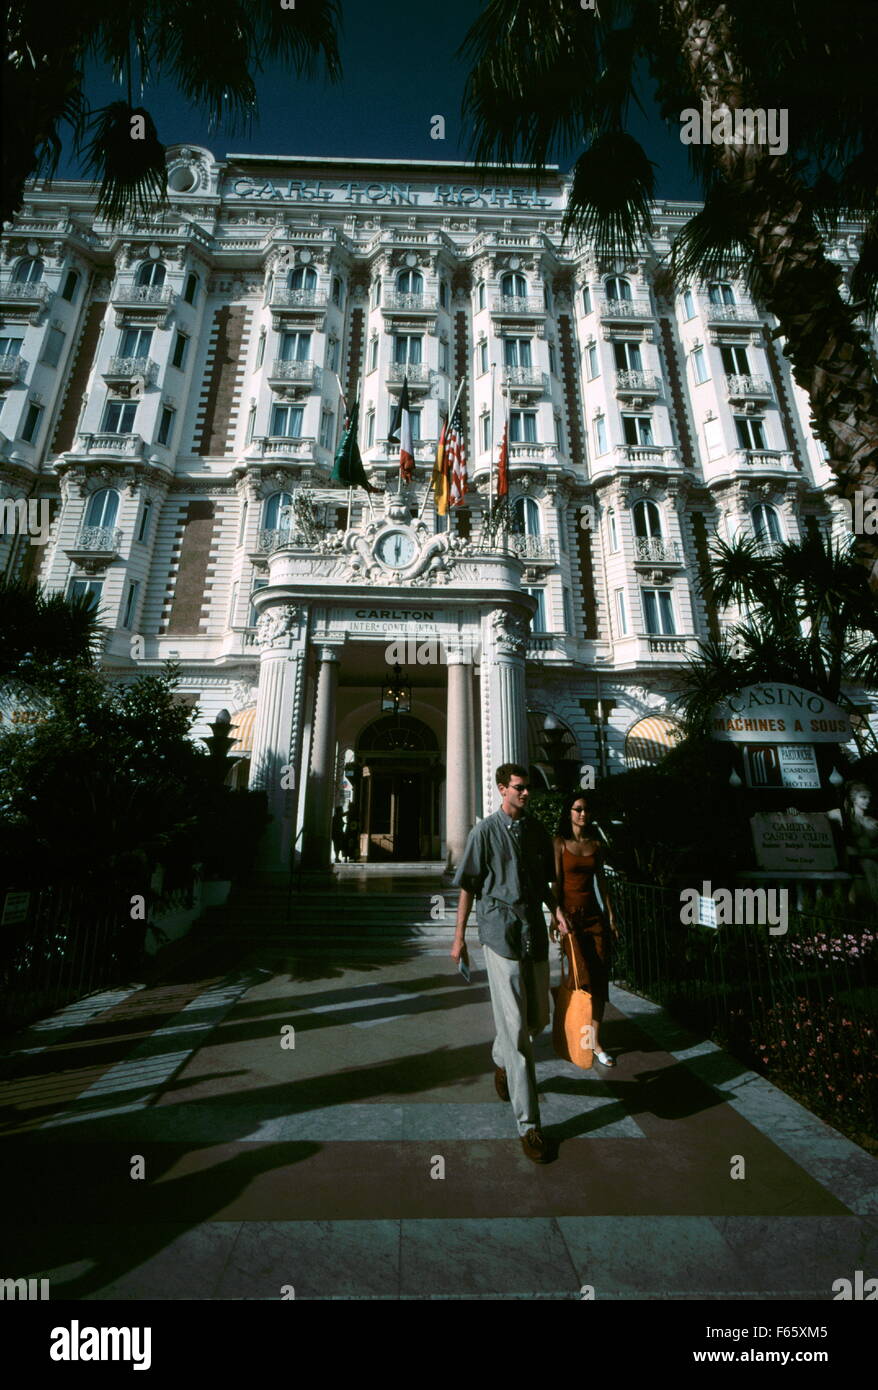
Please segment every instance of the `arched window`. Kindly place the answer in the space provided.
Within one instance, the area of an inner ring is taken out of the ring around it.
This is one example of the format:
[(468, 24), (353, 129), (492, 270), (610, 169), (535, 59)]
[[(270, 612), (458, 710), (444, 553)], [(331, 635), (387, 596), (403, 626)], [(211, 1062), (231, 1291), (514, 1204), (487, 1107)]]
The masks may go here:
[(422, 295), (424, 282), (422, 274), (416, 270), (404, 270), (398, 275), (397, 282), (397, 289), (400, 293)]
[(317, 275), (315, 270), (309, 265), (295, 267), (289, 274), (289, 289), (296, 290), (314, 291), (317, 286)]
[(708, 287), (708, 294), (710, 303), (715, 304), (734, 304), (736, 301), (733, 286), (728, 282), (711, 282)]
[(148, 260), (143, 262), (137, 274), (136, 282), (138, 286), (153, 287), (157, 288), (164, 285), (166, 274), (166, 267), (159, 261)]
[(20, 261), (15, 270), (14, 279), (15, 283), (24, 283), (33, 284), (42, 280), (44, 264), (41, 258), (28, 258)]
[(264, 513), (264, 530), (280, 530), (289, 525), (289, 518), (281, 515), (282, 509), (292, 507), (292, 495), (287, 492), (278, 492), (273, 494), (266, 499)]
[(501, 294), (505, 297), (513, 297), (522, 298), (527, 296), (528, 286), (524, 276), (516, 272), (508, 272), (502, 276), (500, 284)]
[(640, 500), (633, 506), (633, 512), (635, 535), (638, 539), (662, 539), (661, 513), (656, 503), (650, 500)]
[(92, 494), (86, 512), (85, 524), (90, 527), (98, 527), (111, 528), (115, 526), (119, 502), (119, 494), (114, 490), (107, 487)]
[(615, 276), (607, 279), (606, 284), (606, 294), (608, 299), (612, 301), (632, 301), (632, 291), (630, 282), (624, 277)]
[(759, 504), (752, 509), (751, 515), (755, 539), (762, 544), (776, 544), (783, 542), (783, 535), (780, 521), (776, 509), (768, 504)]
[(540, 513), (538, 505), (531, 497), (517, 497), (512, 505), (514, 532), (520, 535), (537, 536), (541, 534), (540, 523)]

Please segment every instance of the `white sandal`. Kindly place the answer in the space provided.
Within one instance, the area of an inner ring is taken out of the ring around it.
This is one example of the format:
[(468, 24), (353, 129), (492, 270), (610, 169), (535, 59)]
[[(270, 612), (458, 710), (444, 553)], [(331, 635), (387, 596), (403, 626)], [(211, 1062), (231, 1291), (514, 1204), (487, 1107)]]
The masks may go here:
[(609, 1054), (603, 1051), (596, 1051), (594, 1054), (595, 1059), (601, 1064), (605, 1066), (615, 1066), (615, 1059)]

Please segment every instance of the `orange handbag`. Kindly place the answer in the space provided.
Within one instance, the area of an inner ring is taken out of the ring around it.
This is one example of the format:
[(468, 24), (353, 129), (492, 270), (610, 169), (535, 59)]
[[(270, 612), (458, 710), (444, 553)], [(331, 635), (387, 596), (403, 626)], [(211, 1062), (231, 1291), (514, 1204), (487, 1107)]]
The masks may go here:
[[(574, 953), (565, 939), (563, 946), (561, 984), (552, 989), (554, 1001), (553, 1044), (556, 1055), (583, 1069), (590, 1069), (593, 1065), (594, 1032), (591, 993), (580, 986)], [(570, 970), (572, 966), (572, 981)]]

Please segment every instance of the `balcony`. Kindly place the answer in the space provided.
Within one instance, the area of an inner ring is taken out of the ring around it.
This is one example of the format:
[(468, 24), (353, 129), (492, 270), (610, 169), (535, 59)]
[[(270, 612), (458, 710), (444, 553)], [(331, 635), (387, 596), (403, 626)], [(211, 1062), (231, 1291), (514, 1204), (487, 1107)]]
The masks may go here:
[(661, 379), (654, 374), (640, 370), (618, 369), (615, 374), (615, 387), (617, 395), (628, 397), (639, 397), (654, 398), (661, 394)]
[(525, 366), (508, 366), (503, 368), (502, 390), (514, 400), (531, 399), (548, 394), (549, 385), (547, 375), (536, 368)]
[(761, 320), (759, 311), (751, 303), (715, 303), (708, 300), (702, 300), (702, 309), (708, 324), (714, 323), (719, 324), (739, 323), (744, 324), (759, 324)]
[(748, 469), (755, 468), (786, 472), (795, 471), (795, 466), (792, 453), (788, 451), (743, 449), (733, 450), (733, 458), (737, 465)]
[(571, 660), (575, 658), (577, 650), (577, 640), (568, 633), (541, 633), (529, 636), (527, 641), (526, 654), (526, 659), (555, 660)]
[(142, 311), (155, 311), (165, 313), (173, 306), (178, 296), (170, 285), (152, 286), (128, 284), (130, 285), (115, 285), (110, 296), (115, 308), (135, 308)]
[(385, 294), (382, 310), (386, 312), (404, 312), (408, 314), (433, 314), (437, 312), (439, 306), (437, 297), (418, 293), (390, 292)]
[(678, 452), (676, 447), (670, 446), (648, 445), (634, 446), (625, 444), (615, 446), (616, 463), (621, 465), (628, 464), (640, 467), (653, 467), (658, 466), (663, 468), (679, 466)]
[(112, 527), (83, 525), (79, 529), (73, 545), (63, 552), (76, 564), (92, 574), (119, 558), (122, 540), (122, 533), (120, 529)]
[(115, 356), (110, 358), (109, 362), (101, 374), (107, 385), (118, 386), (134, 383), (136, 379), (141, 379), (145, 387), (154, 384), (158, 371), (157, 363), (147, 357), (129, 357)]
[(298, 465), (302, 468), (301, 480), (306, 481), (312, 469), (319, 473), (331, 467), (332, 455), (330, 451), (320, 446), (314, 437), (259, 436), (254, 438), (246, 448), (245, 456), (248, 461), (263, 459), (274, 465), (286, 463)]
[(547, 311), (543, 296), (539, 295), (516, 296), (500, 295), (493, 300), (491, 310), (492, 314), (516, 317), (536, 318), (546, 315)]
[(11, 311), (19, 310), (28, 315), (31, 323), (35, 324), (42, 310), (46, 307), (55, 295), (44, 281), (23, 282), (6, 279), (0, 283), (0, 305)]
[(70, 452), (75, 454), (116, 456), (126, 460), (142, 456), (145, 441), (138, 433), (124, 434), (108, 432), (91, 433), (77, 432), (74, 447)]
[(655, 537), (645, 538), (635, 537), (635, 564), (679, 565), (683, 563), (681, 548), (678, 543)]
[(605, 322), (614, 322), (651, 321), (654, 316), (650, 299), (604, 299), (598, 305), (598, 309), (601, 320)]
[(307, 394), (322, 389), (322, 369), (312, 360), (277, 360), (272, 363), (267, 375), (268, 383), (272, 388), (296, 394)]
[(22, 356), (10, 354), (0, 356), (0, 384), (11, 385), (23, 378), (28, 364)]
[(538, 535), (529, 535), (509, 534), (506, 539), (506, 544), (509, 549), (520, 558), (524, 560), (553, 564), (556, 558), (555, 543), (552, 538)]
[(300, 311), (311, 312), (318, 309), (324, 309), (328, 302), (328, 293), (326, 289), (291, 289), (281, 286), (273, 286), (269, 301), (269, 309), (290, 312)]
[(407, 378), (409, 387), (415, 390), (421, 391), (429, 389), (431, 378), (431, 372), (428, 364), (389, 363), (386, 381), (389, 389), (397, 391), (401, 389), (405, 377)]
[(640, 640), (645, 645), (649, 655), (679, 655), (686, 656), (689, 652), (694, 652), (697, 639), (681, 636), (665, 635), (661, 636), (645, 635)]
[(726, 387), (729, 398), (733, 400), (760, 399), (772, 399), (773, 393), (769, 381), (763, 377), (746, 374), (731, 374), (726, 376)]

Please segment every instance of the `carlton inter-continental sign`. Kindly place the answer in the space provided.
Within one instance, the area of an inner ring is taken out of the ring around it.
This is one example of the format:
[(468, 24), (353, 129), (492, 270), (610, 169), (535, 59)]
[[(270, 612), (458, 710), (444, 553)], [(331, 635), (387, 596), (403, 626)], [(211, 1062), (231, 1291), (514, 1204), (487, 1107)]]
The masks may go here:
[(714, 738), (739, 743), (766, 742), (784, 744), (827, 742), (846, 742), (853, 737), (850, 718), (846, 712), (823, 696), (796, 686), (780, 684), (746, 686), (713, 709), (711, 729)]

